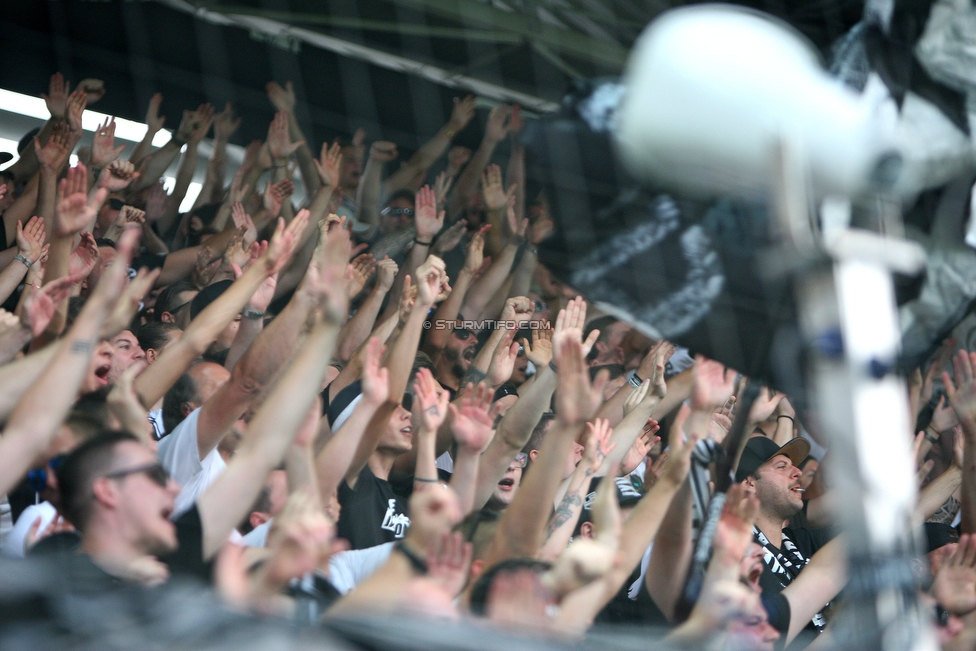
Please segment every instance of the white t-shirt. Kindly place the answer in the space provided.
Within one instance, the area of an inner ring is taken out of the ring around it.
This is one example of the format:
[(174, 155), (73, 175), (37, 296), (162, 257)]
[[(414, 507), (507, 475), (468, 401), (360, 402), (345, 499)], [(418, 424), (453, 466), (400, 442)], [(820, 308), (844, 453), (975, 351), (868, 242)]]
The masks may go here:
[(266, 547), (269, 530), (275, 518), (272, 518), (264, 523), (254, 528), (242, 537), (242, 544), (249, 547)]
[(162, 408), (154, 410), (148, 412), (148, 419), (154, 430), (154, 434), (157, 441), (163, 438), (166, 432), (163, 419)]
[(15, 558), (25, 558), (24, 546), (27, 533), (34, 521), (40, 516), (41, 522), (38, 533), (44, 530), (57, 515), (56, 507), (45, 501), (39, 504), (29, 506), (23, 511), (9, 534), (4, 541), (2, 548), (2, 552), (4, 556)]
[(376, 546), (355, 550), (343, 551), (332, 555), (329, 560), (329, 580), (336, 589), (342, 594), (346, 594), (370, 576), (386, 562), (393, 550), (394, 542), (388, 542)]
[(162, 465), (181, 486), (181, 490), (176, 499), (172, 520), (191, 508), (198, 498), (216, 479), (226, 468), (226, 464), (215, 447), (201, 461), (199, 454), (197, 431), (200, 408), (195, 410), (168, 435), (159, 442), (158, 452)]

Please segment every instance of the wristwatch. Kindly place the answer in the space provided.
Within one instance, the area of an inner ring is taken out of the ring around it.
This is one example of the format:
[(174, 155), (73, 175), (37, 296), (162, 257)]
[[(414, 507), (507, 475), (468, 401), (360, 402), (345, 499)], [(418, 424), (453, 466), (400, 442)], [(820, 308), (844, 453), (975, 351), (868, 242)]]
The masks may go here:
[(249, 308), (244, 308), (241, 313), (242, 318), (257, 320), (258, 319), (263, 319), (267, 313), (265, 311), (261, 311), (253, 310)]

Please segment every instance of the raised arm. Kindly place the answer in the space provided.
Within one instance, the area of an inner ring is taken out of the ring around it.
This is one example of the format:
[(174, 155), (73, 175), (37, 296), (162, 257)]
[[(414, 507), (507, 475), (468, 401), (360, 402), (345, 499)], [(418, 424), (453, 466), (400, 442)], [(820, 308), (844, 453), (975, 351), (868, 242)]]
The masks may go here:
[(536, 556), (545, 539), (547, 525), (555, 496), (562, 478), (565, 461), (587, 420), (592, 417), (600, 403), (607, 376), (604, 372), (591, 384), (581, 341), (572, 336), (561, 340), (557, 350), (556, 363), (559, 369), (556, 396), (556, 419), (544, 441), (538, 457), (526, 474), (514, 499), (500, 520), (497, 532), (485, 561), (485, 567), (489, 567), (508, 558)]
[(439, 130), (432, 139), (427, 142), (397, 171), (388, 178), (385, 184), (384, 190), (387, 195), (397, 190), (405, 187), (420, 174), (426, 173), (430, 166), (446, 152), (454, 136), (466, 127), (475, 114), (476, 108), (476, 98), (470, 95), (462, 99), (455, 98), (451, 117), (447, 124)]
[(315, 401), (324, 378), (339, 326), (345, 318), (348, 306), (344, 281), (345, 265), (349, 250), (348, 232), (340, 231), (331, 238), (320, 264), (311, 266), (305, 290), (316, 301), (313, 307), (314, 323), (311, 332), (295, 356), (294, 360), (249, 424), (247, 433), (226, 470), (197, 501), (204, 534), (204, 558), (211, 558), (246, 514), (260, 492), (268, 473), (280, 464)]
[(340, 333), (336, 354), (337, 359), (345, 362), (349, 360), (353, 354), (367, 339), (374, 326), (383, 302), (390, 290), (398, 270), (396, 262), (387, 258), (376, 263), (376, 276), (374, 285), (356, 312), (345, 325)]
[(374, 141), (371, 146), (369, 155), (357, 191), (357, 219), (375, 229), (379, 224), (379, 205), (381, 200), (382, 186), (382, 176), (384, 164), (395, 159), (397, 155), (397, 149), (395, 143), (386, 141)]
[(465, 391), (456, 405), (452, 404), (448, 406), (450, 413), (450, 431), (457, 445), (452, 476), (450, 484), (457, 494), (465, 516), (474, 511), (478, 479), (480, 457), (494, 436), (493, 422), (490, 415), (492, 392), (482, 383)]
[[(464, 264), (453, 284), (452, 291), (446, 300), (441, 303), (433, 317), (434, 322), (451, 322), (457, 319), (464, 299), (474, 279), (474, 275), (481, 269), (483, 262), (484, 235), (490, 227), (486, 225), (475, 233), (468, 245)], [(425, 351), (433, 358), (440, 354), (451, 335), (451, 329), (445, 328), (433, 328), (428, 334), (425, 344)]]
[(412, 419), (414, 438), (414, 446), (416, 450), (416, 462), (414, 474), (414, 490), (424, 490), (426, 484), (439, 482), (436, 464), (436, 446), (437, 432), (447, 415), (449, 395), (434, 378), (428, 368), (420, 368), (417, 373), (414, 385), (414, 397)]
[(385, 349), (377, 338), (372, 338), (367, 344), (364, 353), (365, 360), (363, 365), (361, 378), (362, 390), (361, 398), (346, 421), (337, 429), (316, 457), (316, 470), (322, 503), (327, 503), (347, 474), (367, 427), (377, 410), (386, 402), (389, 392), (389, 378), (387, 369), (380, 366), (380, 360)]
[(450, 215), (450, 222), (454, 221), (463, 214), (465, 208), (477, 189), (484, 168), (488, 164), (497, 145), (507, 136), (509, 128), (507, 121), (511, 110), (509, 106), (503, 104), (493, 108), (490, 112), (486, 123), (484, 136), (480, 145), (458, 178), (452, 195), (449, 201), (447, 210)]
[(161, 130), (165, 123), (166, 117), (159, 115), (159, 111), (163, 98), (162, 93), (155, 93), (150, 99), (147, 109), (146, 118), (146, 123), (148, 127), (146, 134), (134, 149), (128, 160), (138, 167), (143, 160), (151, 153), (153, 140), (156, 134)]
[(53, 358), (28, 391), (19, 402), (8, 420), (0, 442), (0, 492), (6, 493), (18, 483), (34, 461), (48, 446), (73, 403), (88, 370), (92, 353), (99, 340), (104, 323), (122, 292), (127, 275), (128, 265), (138, 237), (138, 230), (127, 232), (118, 243), (118, 254), (105, 273), (63, 341), (59, 343)]
[(352, 486), (357, 482), (360, 473), (375, 449), (394, 411), (401, 401), (408, 382), (418, 347), (423, 324), (428, 310), (434, 304), (444, 273), (444, 263), (440, 259), (432, 257), (418, 269), (418, 292), (413, 306), (397, 339), (388, 352), (385, 361), (386, 366), (389, 370), (389, 394), (386, 401), (376, 412), (367, 427), (366, 433), (360, 443), (346, 476), (347, 483)]
[(288, 133), (291, 141), (301, 143), (295, 152), (307, 196), (313, 196), (318, 189), (321, 182), (316, 171), (313, 154), (298, 121), (295, 110), (296, 98), (293, 86), (291, 81), (286, 82), (284, 87), (273, 81), (266, 84), (266, 91), (270, 102), (278, 110), (286, 113), (288, 117)]
[(948, 373), (943, 373), (942, 378), (949, 401), (959, 420), (965, 439), (962, 473), (961, 502), (961, 530), (965, 533), (976, 533), (976, 354), (961, 350), (956, 355), (953, 361), (955, 379), (951, 378)]

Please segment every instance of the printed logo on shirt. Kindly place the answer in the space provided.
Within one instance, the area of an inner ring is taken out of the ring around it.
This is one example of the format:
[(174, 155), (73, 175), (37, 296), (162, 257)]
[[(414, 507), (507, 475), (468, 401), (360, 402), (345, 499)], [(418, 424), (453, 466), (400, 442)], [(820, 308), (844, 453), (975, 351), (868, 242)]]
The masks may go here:
[(391, 498), (388, 502), (388, 507), (381, 525), (381, 529), (392, 531), (397, 539), (403, 538), (411, 522), (409, 517), (404, 514), (400, 514), (396, 513), (396, 500)]

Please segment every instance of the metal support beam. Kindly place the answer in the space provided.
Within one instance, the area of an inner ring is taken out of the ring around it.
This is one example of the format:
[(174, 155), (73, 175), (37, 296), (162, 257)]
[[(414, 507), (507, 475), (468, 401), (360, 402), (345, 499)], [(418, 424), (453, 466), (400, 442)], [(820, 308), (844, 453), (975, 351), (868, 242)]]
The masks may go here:
[(447, 87), (460, 89), (501, 102), (517, 103), (531, 111), (539, 113), (555, 112), (558, 108), (558, 103), (507, 88), (468, 76), (457, 74), (438, 67), (309, 30), (295, 27), (280, 22), (262, 18), (237, 14), (225, 14), (197, 7), (184, 0), (155, 0), (161, 4), (215, 24), (256, 31), (270, 36), (289, 37), (307, 44), (384, 68), (418, 76)]

